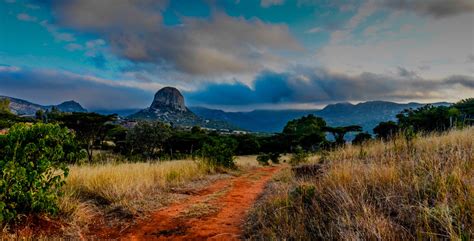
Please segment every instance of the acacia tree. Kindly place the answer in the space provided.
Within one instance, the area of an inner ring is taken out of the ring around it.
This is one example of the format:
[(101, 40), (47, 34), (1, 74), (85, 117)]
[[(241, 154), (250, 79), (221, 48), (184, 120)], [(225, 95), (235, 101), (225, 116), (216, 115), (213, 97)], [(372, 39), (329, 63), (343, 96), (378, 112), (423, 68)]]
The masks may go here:
[(134, 154), (139, 154), (143, 155), (147, 157), (155, 157), (157, 153), (163, 149), (164, 144), (171, 136), (171, 130), (169, 126), (163, 123), (159, 122), (140, 122), (131, 130), (127, 133), (126, 141), (129, 147), (129, 153), (133, 155)]
[(70, 129), (74, 130), (79, 141), (86, 150), (89, 162), (93, 161), (93, 152), (94, 142), (98, 141), (101, 142), (102, 133), (106, 130), (104, 125), (108, 122), (116, 119), (116, 115), (102, 115), (95, 113), (72, 113), (70, 114), (64, 114), (58, 115), (56, 120), (62, 123), (62, 124)]
[(474, 124), (474, 98), (469, 98), (460, 101), (454, 104), (453, 107), (460, 111), (460, 115), (462, 118), (462, 122), (465, 124)]
[(327, 132), (331, 133), (334, 137), (335, 139), (335, 143), (338, 145), (344, 145), (345, 141), (345, 139), (344, 138), (347, 133), (352, 132), (360, 132), (362, 131), (362, 127), (357, 125), (349, 125), (351, 126), (335, 127), (324, 127), (323, 129)]
[(368, 141), (372, 139), (372, 135), (367, 132), (361, 132), (356, 135), (352, 142), (352, 144), (356, 145), (360, 145), (363, 144)]
[(325, 141), (325, 135), (323, 130), (326, 126), (326, 122), (321, 118), (311, 114), (298, 119), (296, 119), (288, 122), (284, 128), (283, 133), (284, 139), (288, 141), (288, 145), (292, 150), (298, 146), (301, 146), (308, 150), (308, 149), (315, 150), (316, 146)]
[(388, 121), (386, 122), (380, 122), (373, 130), (373, 131), (377, 138), (385, 140), (389, 140), (390, 139), (398, 133), (399, 129), (399, 128), (398, 124), (392, 121)]

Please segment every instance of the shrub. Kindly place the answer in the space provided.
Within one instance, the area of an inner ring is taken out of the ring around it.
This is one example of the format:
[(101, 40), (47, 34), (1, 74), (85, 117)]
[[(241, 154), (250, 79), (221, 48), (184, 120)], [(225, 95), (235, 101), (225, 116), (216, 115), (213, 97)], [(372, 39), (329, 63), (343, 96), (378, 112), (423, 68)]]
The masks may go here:
[(204, 144), (201, 150), (201, 159), (203, 164), (207, 167), (212, 169), (221, 167), (228, 168), (235, 168), (236, 166), (234, 160), (234, 152), (236, 148), (236, 144), (232, 140), (224, 138), (220, 139), (221, 138), (215, 138)]
[(79, 151), (75, 142), (74, 135), (68, 130), (52, 124), (36, 124), (29, 126), (25, 124), (16, 124), (10, 130), (8, 134), (0, 137), (0, 222), (8, 222), (14, 220), (18, 214), (39, 213), (56, 213), (58, 209), (56, 203), (57, 199), (60, 194), (60, 189), (64, 182), (63, 178), (68, 175), (68, 169), (66, 163), (80, 158), (84, 155)]
[(277, 164), (281, 163), (280, 162), (279, 157), (280, 159), (280, 153), (270, 153), (269, 155), (272, 162), (272, 163)]
[(302, 163), (304, 163), (308, 161), (308, 153), (304, 151), (301, 147), (297, 147), (291, 158), (289, 162), (292, 165), (298, 165)]
[(268, 166), (269, 165), (270, 155), (268, 154), (263, 154), (265, 153), (258, 155), (257, 157), (257, 161), (260, 165), (264, 166)]

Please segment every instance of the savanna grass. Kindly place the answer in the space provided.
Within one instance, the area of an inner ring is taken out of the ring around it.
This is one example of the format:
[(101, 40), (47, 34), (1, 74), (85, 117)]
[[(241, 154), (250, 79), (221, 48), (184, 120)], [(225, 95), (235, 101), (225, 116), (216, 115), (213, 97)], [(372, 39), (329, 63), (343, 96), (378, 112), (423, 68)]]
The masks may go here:
[(351, 240), (371, 240), (376, 239), (391, 240), (438, 239), (469, 240), (474, 238), (474, 127), (462, 130), (456, 130), (443, 134), (433, 134), (416, 138), (407, 145), (406, 140), (401, 136), (392, 141), (386, 142), (377, 141), (361, 146), (347, 146), (324, 156), (323, 174), (313, 178), (297, 179), (289, 172), (270, 185), (266, 195), (252, 212), (247, 224), (246, 239), (261, 239), (316, 240), (322, 239)]

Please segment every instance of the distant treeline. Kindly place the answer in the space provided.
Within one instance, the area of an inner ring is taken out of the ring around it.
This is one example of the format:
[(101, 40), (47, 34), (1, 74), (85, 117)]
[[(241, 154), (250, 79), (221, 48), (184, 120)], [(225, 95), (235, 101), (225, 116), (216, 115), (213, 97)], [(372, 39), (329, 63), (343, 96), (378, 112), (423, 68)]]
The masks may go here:
[[(397, 121), (380, 122), (373, 130), (374, 136), (366, 132), (362, 132), (362, 128), (358, 125), (342, 126), (328, 126), (325, 120), (312, 114), (288, 122), (281, 133), (271, 135), (251, 134), (224, 134), (195, 127), (188, 129), (173, 127), (167, 123), (143, 121), (127, 128), (118, 122), (116, 115), (102, 115), (94, 113), (64, 113), (54, 108), (50, 111), (37, 111), (36, 118), (24, 119), (9, 113), (7, 100), (0, 103), (0, 129), (7, 128), (18, 122), (33, 122), (56, 123), (73, 130), (80, 145), (87, 152), (88, 160), (93, 162), (93, 150), (103, 149), (113, 151), (133, 159), (178, 159), (200, 155), (204, 145), (218, 145), (222, 144), (236, 155), (247, 155), (265, 153), (291, 153), (298, 149), (313, 152), (337, 147), (346, 144), (346, 133), (356, 133), (353, 144), (360, 144), (374, 138), (387, 140), (401, 132), (420, 133), (426, 133), (436, 131), (441, 132), (453, 128), (474, 124), (474, 98), (459, 101), (451, 106), (435, 106), (429, 105), (416, 109), (407, 109), (397, 115)], [(333, 136), (333, 141), (326, 138), (328, 133)]]

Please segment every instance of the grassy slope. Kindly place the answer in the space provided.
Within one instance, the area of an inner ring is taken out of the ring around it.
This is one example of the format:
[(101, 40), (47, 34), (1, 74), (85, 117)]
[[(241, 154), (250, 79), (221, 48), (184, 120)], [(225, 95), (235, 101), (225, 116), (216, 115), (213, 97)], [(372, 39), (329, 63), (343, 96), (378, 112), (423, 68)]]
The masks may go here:
[(249, 217), (245, 238), (254, 239), (278, 239), (301, 240), (332, 239), (354, 240), (367, 239), (397, 240), (425, 238), (474, 239), (474, 127), (461, 131), (454, 131), (441, 135), (432, 135), (414, 140), (413, 146), (409, 149), (402, 137), (389, 143), (377, 142), (366, 144), (363, 148), (352, 145), (330, 153), (325, 158), (324, 173), (318, 177), (296, 179), (290, 171), (283, 173), (269, 186), (265, 195)]

